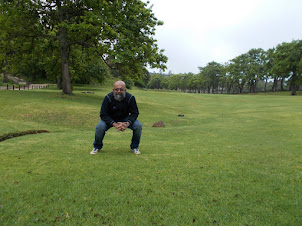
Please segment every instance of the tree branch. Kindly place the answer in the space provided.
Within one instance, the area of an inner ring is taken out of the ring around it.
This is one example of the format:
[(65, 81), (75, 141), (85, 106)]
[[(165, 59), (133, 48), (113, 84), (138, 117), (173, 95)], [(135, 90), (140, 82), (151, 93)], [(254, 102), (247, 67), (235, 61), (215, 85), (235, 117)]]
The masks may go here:
[(68, 42), (69, 47), (70, 46), (75, 44), (82, 45), (84, 47), (91, 47), (93, 46), (89, 43), (85, 41), (71, 41), (73, 42)]

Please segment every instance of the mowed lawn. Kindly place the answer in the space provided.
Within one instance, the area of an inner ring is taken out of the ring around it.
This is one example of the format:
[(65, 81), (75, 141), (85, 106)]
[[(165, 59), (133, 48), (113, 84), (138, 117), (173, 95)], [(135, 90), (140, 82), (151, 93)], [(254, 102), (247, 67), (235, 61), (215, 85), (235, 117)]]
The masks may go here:
[[(122, 133), (112, 129), (108, 131), (105, 137), (103, 150), (98, 155), (90, 155), (94, 138), (94, 129), (99, 120), (99, 111), (103, 98), (113, 88), (110, 86), (98, 87), (81, 86), (75, 87), (74, 96), (63, 95), (54, 88), (38, 90), (12, 91), (0, 90), (0, 134), (19, 132), (30, 130), (46, 130), (50, 132), (11, 138), (0, 143), (0, 225), (31, 225), (35, 224), (54, 225), (189, 225), (302, 225), (302, 93), (290, 97), (289, 92), (272, 94), (236, 95), (191, 94), (179, 92), (134, 89), (128, 91), (135, 95), (140, 112), (139, 120), (143, 123), (143, 133), (140, 147), (141, 155), (136, 156), (130, 152), (131, 130)], [(151, 127), (154, 123), (160, 121), (166, 123), (164, 128)], [(81, 93), (87, 90), (94, 93)], [(185, 117), (177, 117), (181, 113)]]

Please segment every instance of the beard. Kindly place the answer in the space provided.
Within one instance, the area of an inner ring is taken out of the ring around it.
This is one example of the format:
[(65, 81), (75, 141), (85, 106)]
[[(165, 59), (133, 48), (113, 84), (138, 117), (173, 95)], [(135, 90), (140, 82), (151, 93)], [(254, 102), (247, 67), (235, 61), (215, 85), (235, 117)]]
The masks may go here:
[(119, 93), (113, 93), (114, 97), (114, 99), (120, 102), (121, 101), (124, 99), (126, 94), (124, 93), (125, 94)]

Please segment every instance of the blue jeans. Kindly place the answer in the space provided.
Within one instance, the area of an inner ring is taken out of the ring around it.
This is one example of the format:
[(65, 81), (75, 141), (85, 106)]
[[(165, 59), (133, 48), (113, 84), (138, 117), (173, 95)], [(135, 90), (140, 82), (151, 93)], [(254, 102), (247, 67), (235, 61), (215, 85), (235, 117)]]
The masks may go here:
[[(95, 134), (95, 140), (93, 144), (94, 146), (94, 148), (101, 149), (102, 149), (103, 145), (103, 139), (107, 130), (113, 127), (108, 125), (102, 120), (100, 120), (96, 127)], [(140, 123), (141, 122), (137, 120), (127, 128), (132, 129), (133, 133), (130, 147), (131, 149), (138, 148), (139, 146), (142, 130), (142, 124)], [(127, 120), (128, 119), (124, 120), (121, 120), (121, 122), (126, 122)]]

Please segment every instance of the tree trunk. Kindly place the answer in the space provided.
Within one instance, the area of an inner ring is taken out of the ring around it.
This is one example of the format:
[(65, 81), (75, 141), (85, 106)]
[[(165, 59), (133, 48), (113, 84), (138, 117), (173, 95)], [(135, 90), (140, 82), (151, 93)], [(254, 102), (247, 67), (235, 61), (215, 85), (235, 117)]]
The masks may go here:
[(280, 88), (282, 92), (283, 90), (284, 92), (284, 87), (283, 84), (284, 86), (283, 82), (284, 84), (284, 79), (286, 78), (282, 77), (281, 80)]
[(297, 88), (296, 84), (293, 84), (291, 87), (291, 95), (296, 95), (296, 92)]
[(268, 79), (266, 77), (265, 81), (264, 92), (268, 91), (267, 90), (267, 87)]
[(70, 75), (69, 68), (69, 56), (68, 49), (69, 47), (67, 41), (67, 32), (66, 28), (60, 28), (60, 36), (61, 52), (61, 56), (62, 74), (62, 82), (63, 94), (65, 94), (72, 95), (72, 91)]
[(277, 88), (278, 78), (275, 77), (274, 79), (272, 88), (272, 92), (276, 92), (277, 90)]
[(58, 75), (57, 80), (57, 88), (58, 90), (62, 89), (62, 75), (60, 75), (62, 74)]
[(8, 83), (8, 77), (6, 75), (6, 71), (4, 71), (3, 74), (4, 74), (3, 83)]
[[(7, 78), (6, 73), (7, 75), (6, 70), (3, 71), (4, 78), (3, 79), (3, 83), (8, 83), (8, 76)], [(5, 60), (4, 65), (7, 65), (7, 60)]]
[[(72, 95), (72, 91), (70, 75), (69, 66), (69, 46), (67, 38), (67, 29), (63, 27), (59, 28), (60, 35), (59, 33), (59, 38), (61, 49), (61, 60), (62, 80), (62, 84), (63, 94), (65, 94)], [(58, 8), (60, 21), (63, 22), (65, 18), (65, 13), (60, 1), (56, 0), (56, 3)]]
[(255, 80), (253, 84), (253, 92), (256, 93), (257, 81)]
[(232, 84), (227, 84), (227, 93), (230, 93), (232, 88)]
[(291, 95), (296, 95), (297, 85), (296, 83), (297, 77), (295, 72), (294, 71), (291, 79)]
[(5, 75), (4, 74), (3, 83), (8, 83), (8, 77)]

